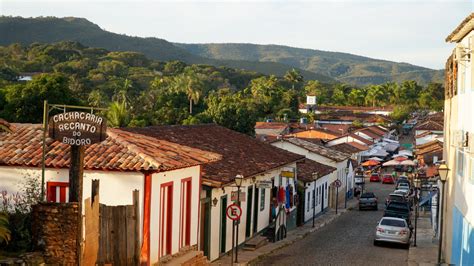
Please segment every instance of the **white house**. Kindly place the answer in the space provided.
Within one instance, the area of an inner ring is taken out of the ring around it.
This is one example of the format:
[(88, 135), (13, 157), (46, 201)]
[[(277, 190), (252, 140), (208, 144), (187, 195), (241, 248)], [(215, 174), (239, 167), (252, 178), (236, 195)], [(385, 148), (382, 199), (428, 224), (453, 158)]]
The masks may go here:
[[(108, 129), (108, 137), (104, 142), (86, 146), (84, 164), (83, 199), (91, 196), (91, 180), (96, 179), (100, 180), (100, 203), (111, 205), (123, 205), (132, 204), (132, 190), (139, 190), (140, 197), (139, 206), (141, 218), (140, 236), (142, 244), (141, 253), (141, 260), (148, 264), (158, 263), (161, 257), (178, 253), (181, 249), (197, 245), (199, 222), (199, 195), (201, 184), (201, 164), (220, 159), (219, 155), (169, 142), (116, 129)], [(19, 192), (19, 185), (28, 177), (41, 179), (42, 149), (42, 126), (35, 124), (10, 124), (1, 119), (0, 136), (0, 190), (5, 190), (9, 193)], [(47, 138), (45, 163), (46, 167), (45, 176), (46, 200), (52, 202), (68, 202), (68, 190), (69, 146)]]
[[(454, 44), (455, 48), (452, 54), (447, 60), (446, 67), (444, 114), (444, 151), (443, 158), (450, 169), (445, 186), (444, 206), (441, 211), (444, 218), (442, 249), (442, 260), (448, 264), (457, 265), (472, 265), (474, 261), (474, 239), (473, 235), (474, 229), (474, 127), (473, 121), (474, 105), (474, 13), (471, 13), (445, 40)], [(435, 131), (431, 127), (426, 130)]]
[[(332, 173), (329, 179), (331, 186), (337, 180), (341, 181), (342, 185), (339, 189), (339, 191), (349, 191), (348, 187), (349, 181), (346, 172), (348, 168), (349, 164), (350, 155), (306, 140), (295, 138), (290, 138), (286, 139), (282, 139), (272, 142), (271, 144), (277, 147), (294, 153), (303, 155), (308, 159), (337, 168), (336, 171)], [(331, 200), (332, 206), (335, 204), (335, 190), (333, 185), (332, 190), (329, 194)], [(344, 193), (339, 193), (339, 202), (344, 201)]]
[(302, 216), (304, 222), (308, 222), (315, 216), (324, 211), (329, 205), (328, 188), (330, 184), (330, 177), (332, 172), (336, 171), (336, 168), (326, 165), (317, 162), (306, 158), (305, 160), (297, 164), (298, 181), (304, 189), (304, 196), (302, 200), (304, 203)]
[[(204, 164), (202, 170), (201, 213), (200, 236), (199, 248), (211, 261), (215, 260), (232, 249), (232, 221), (226, 217), (226, 208), (237, 200), (235, 177), (241, 174), (244, 178), (241, 187), (240, 199), (242, 212), (238, 233), (238, 243), (243, 244), (254, 236), (263, 233), (273, 221), (276, 207), (282, 206), (288, 214), (286, 221), (286, 226), (288, 230), (296, 226), (297, 200), (296, 194), (297, 162), (303, 160), (303, 156), (279, 149), (249, 136), (214, 124), (207, 124), (203, 125), (183, 126), (157, 126), (141, 128), (126, 129), (133, 132), (191, 147), (199, 148), (208, 152), (220, 154), (223, 159)], [(259, 185), (266, 182), (265, 186)]]

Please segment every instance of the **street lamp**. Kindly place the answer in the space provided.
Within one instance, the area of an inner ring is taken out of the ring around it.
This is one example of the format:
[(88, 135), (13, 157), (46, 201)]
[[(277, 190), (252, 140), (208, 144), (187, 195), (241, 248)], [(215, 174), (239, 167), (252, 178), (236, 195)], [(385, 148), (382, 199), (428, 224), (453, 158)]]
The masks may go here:
[(416, 203), (415, 208), (415, 228), (414, 243), (414, 247), (418, 246), (417, 245), (417, 225), (418, 213), (419, 205), (418, 190), (419, 186), (420, 188), (421, 181), (418, 177), (418, 173), (416, 171), (415, 173), (414, 185), (415, 187), (415, 195), (414, 199)]
[(440, 221), (440, 233), (439, 237), (438, 254), (438, 264), (441, 264), (442, 260), (441, 257), (442, 257), (441, 253), (442, 249), (443, 237), (443, 222), (444, 212), (443, 208), (444, 200), (445, 187), (445, 183), (447, 179), (448, 173), (450, 170), (445, 163), (438, 166), (439, 181), (440, 180), (442, 184), (442, 191), (440, 203), (440, 214), (441, 212)]
[(348, 177), (349, 169), (347, 166), (345, 169), (345, 202), (344, 207), (346, 210), (347, 206), (348, 190)]
[(316, 197), (314, 195), (316, 187), (316, 180), (318, 179), (319, 175), (319, 173), (318, 172), (314, 172), (312, 175), (314, 181), (313, 196), (313, 209), (312, 226), (314, 229), (315, 225), (315, 213), (316, 203), (315, 205)]
[[(239, 174), (235, 176), (235, 183), (237, 187), (237, 204), (240, 208), (240, 188), (242, 184), (243, 178), (243, 176)], [(236, 234), (235, 253), (235, 263), (239, 262), (238, 261), (238, 241), (239, 231), (240, 217), (239, 220), (235, 220), (234, 223), (234, 224), (236, 228)]]

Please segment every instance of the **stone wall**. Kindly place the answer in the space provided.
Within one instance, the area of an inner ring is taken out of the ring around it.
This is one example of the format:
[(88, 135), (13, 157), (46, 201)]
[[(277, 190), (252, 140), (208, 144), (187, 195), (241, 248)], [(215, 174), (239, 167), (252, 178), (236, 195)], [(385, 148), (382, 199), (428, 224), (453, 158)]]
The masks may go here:
[(33, 243), (35, 250), (42, 251), (46, 264), (61, 264), (76, 265), (76, 242), (78, 215), (78, 207), (77, 203), (41, 203), (33, 206), (32, 219), (32, 223)]

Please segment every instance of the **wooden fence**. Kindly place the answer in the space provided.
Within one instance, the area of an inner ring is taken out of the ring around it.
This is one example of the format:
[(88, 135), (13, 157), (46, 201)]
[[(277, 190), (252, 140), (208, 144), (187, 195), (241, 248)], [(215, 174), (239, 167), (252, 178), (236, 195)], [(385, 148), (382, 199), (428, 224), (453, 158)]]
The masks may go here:
[[(92, 264), (102, 265), (108, 264), (117, 265), (139, 265), (139, 256), (140, 252), (139, 237), (139, 227), (140, 223), (139, 208), (139, 195), (138, 190), (133, 191), (133, 205), (117, 206), (109, 206), (102, 204), (98, 204), (98, 198), (94, 197), (94, 193), (98, 193), (98, 180), (97, 183), (93, 183), (93, 197), (97, 203), (92, 205), (93, 209), (95, 204), (99, 206), (98, 215), (94, 215), (93, 211), (88, 213), (87, 210), (91, 208), (86, 208), (86, 234), (84, 259), (84, 263), (96, 261)], [(97, 219), (97, 223), (92, 220)], [(98, 245), (93, 243), (98, 241)], [(92, 221), (87, 222), (90, 218)]]

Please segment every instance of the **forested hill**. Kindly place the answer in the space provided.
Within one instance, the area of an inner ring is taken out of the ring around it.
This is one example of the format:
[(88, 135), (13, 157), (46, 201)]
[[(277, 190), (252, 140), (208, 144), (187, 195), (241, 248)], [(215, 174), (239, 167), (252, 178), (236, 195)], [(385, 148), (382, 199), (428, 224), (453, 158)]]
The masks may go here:
[[(157, 38), (147, 38), (135, 37), (109, 32), (102, 29), (97, 25), (83, 18), (66, 17), (66, 18), (45, 17), (31, 18), (12, 17), (0, 16), (0, 46), (7, 46), (14, 43), (19, 43), (26, 45), (37, 42), (42, 43), (53, 43), (63, 41), (76, 41), (87, 46), (104, 48), (110, 51), (136, 51), (144, 54), (149, 58), (164, 61), (178, 60), (190, 64), (204, 64), (218, 66), (224, 66), (258, 72), (264, 74), (281, 76), (294, 67), (276, 62), (257, 62), (253, 59), (247, 60), (219, 60), (202, 57), (191, 53), (165, 40)], [(322, 82), (336, 82), (333, 79), (321, 74), (303, 70), (300, 70), (301, 74), (308, 80), (318, 80)]]
[(285, 64), (294, 67), (328, 76), (342, 82), (361, 85), (370, 84), (379, 84), (391, 81), (400, 82), (404, 80), (414, 80), (420, 83), (425, 84), (431, 82), (442, 82), (443, 78), (443, 71), (430, 69), (413, 65), (406, 63), (398, 63), (389, 61), (381, 60), (345, 53), (296, 48), (278, 45), (263, 45), (236, 43), (224, 43), (220, 44), (175, 44), (185, 49), (193, 54), (203, 57), (224, 60), (257, 60), (263, 62), (275, 62)]

